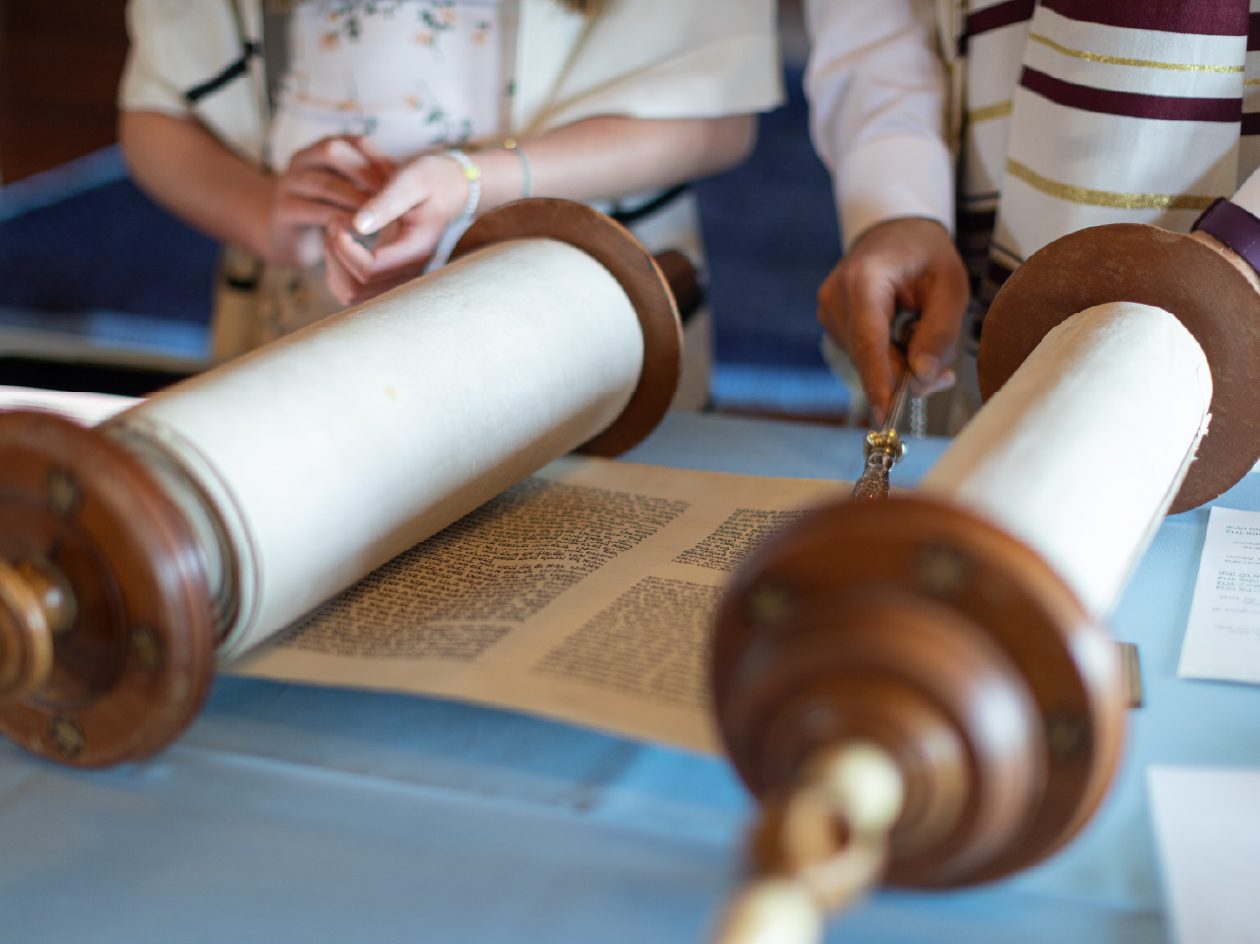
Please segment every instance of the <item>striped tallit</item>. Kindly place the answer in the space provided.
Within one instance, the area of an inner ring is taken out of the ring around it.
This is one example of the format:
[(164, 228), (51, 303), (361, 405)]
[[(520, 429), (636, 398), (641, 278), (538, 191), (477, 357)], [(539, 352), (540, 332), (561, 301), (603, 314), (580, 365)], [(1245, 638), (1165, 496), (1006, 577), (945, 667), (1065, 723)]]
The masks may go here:
[(975, 281), (980, 312), (1006, 277), (1024, 259), (1054, 239), (1084, 227), (1117, 222), (1150, 223), (1184, 233), (1214, 198), (1231, 195), (1260, 163), (1260, 0), (970, 0), (940, 0), (943, 31), (954, 75), (956, 122), (960, 151), (959, 243)]

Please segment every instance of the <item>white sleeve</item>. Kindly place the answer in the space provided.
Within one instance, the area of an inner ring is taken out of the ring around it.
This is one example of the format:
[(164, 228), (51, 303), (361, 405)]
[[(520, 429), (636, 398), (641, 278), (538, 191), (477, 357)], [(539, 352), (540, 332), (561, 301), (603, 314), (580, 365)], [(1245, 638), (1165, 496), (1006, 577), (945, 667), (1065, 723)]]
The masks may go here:
[(906, 217), (924, 217), (938, 220), (953, 232), (954, 168), (945, 129), (948, 83), (939, 50), (935, 0), (806, 0), (806, 17), (813, 46), (804, 84), (811, 111), (811, 135), (818, 153), (831, 172), (845, 248), (869, 228), (885, 220)]
[[(128, 0), (127, 17), (130, 47), (118, 95), (119, 110), (156, 112), (183, 119), (200, 121), (226, 146), (251, 163), (259, 164), (263, 152), (264, 126), (252, 77), (240, 77), (193, 104), (185, 93), (219, 75), (244, 54), (244, 40), (230, 0)], [(257, 0), (244, 3), (245, 22), (256, 24), (262, 12)]]
[(154, 111), (181, 118), (193, 118), (193, 113), (165, 60), (168, 50), (173, 25), (178, 23), (179, 15), (165, 0), (129, 0), (126, 10), (129, 44), (128, 54), (119, 89), (118, 106), (122, 111)]
[[(554, 127), (597, 115), (614, 114), (653, 119), (708, 118), (770, 110), (782, 102), (782, 82), (772, 0), (607, 0), (575, 49), (534, 130)], [(562, 51), (559, 41), (552, 44), (539, 32), (539, 38), (525, 50), (526, 57), (555, 60)]]
[(1252, 173), (1231, 198), (1232, 202), (1246, 210), (1254, 216), (1260, 217), (1260, 169)]

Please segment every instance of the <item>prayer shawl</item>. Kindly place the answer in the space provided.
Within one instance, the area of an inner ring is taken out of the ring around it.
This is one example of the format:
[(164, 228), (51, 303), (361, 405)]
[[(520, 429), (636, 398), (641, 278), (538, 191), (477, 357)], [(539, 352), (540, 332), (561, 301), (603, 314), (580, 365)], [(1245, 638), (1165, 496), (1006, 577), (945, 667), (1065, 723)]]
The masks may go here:
[(1260, 0), (971, 0), (939, 0), (943, 45), (953, 85), (951, 124), (960, 151), (958, 240), (977, 287), (981, 313), (1012, 269), (1047, 243), (1081, 228), (1112, 223), (1148, 223), (1185, 233), (1214, 198), (1231, 195), (1260, 163)]

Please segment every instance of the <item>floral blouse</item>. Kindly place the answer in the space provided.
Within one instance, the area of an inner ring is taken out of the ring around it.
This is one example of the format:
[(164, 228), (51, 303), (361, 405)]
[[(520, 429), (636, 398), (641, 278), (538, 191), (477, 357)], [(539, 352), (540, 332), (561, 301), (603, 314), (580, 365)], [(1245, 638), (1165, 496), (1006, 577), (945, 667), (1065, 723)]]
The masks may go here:
[(278, 171), (286, 167), (294, 153), (323, 138), (341, 134), (367, 135), (394, 158), (404, 159), (436, 146), (496, 136), (502, 127), (511, 77), (505, 68), (505, 32), (510, 20), (505, 9), (513, 0), (308, 0), (296, 6), (290, 18), (288, 68), (281, 82), (271, 134), (271, 163)]

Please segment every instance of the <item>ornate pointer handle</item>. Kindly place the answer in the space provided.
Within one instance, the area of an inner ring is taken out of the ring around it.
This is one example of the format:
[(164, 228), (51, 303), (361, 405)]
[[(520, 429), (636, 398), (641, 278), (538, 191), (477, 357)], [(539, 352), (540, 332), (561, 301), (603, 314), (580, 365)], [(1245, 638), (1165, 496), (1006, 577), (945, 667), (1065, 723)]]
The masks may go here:
[(894, 759), (873, 743), (854, 742), (819, 749), (810, 761), (802, 779), (788, 796), (767, 803), (753, 839), (754, 874), (730, 904), (711, 944), (817, 944), (822, 940), (826, 912), (848, 907), (879, 884), (887, 862), (889, 834), (902, 812), (905, 784)]
[(889, 494), (889, 475), (891, 468), (905, 455), (906, 445), (901, 440), (896, 428), (909, 398), (913, 372), (908, 367), (899, 380), (888, 412), (882, 427), (867, 434), (864, 447), (866, 464), (865, 469), (855, 484), (852, 496), (854, 500), (877, 500), (887, 498)]

